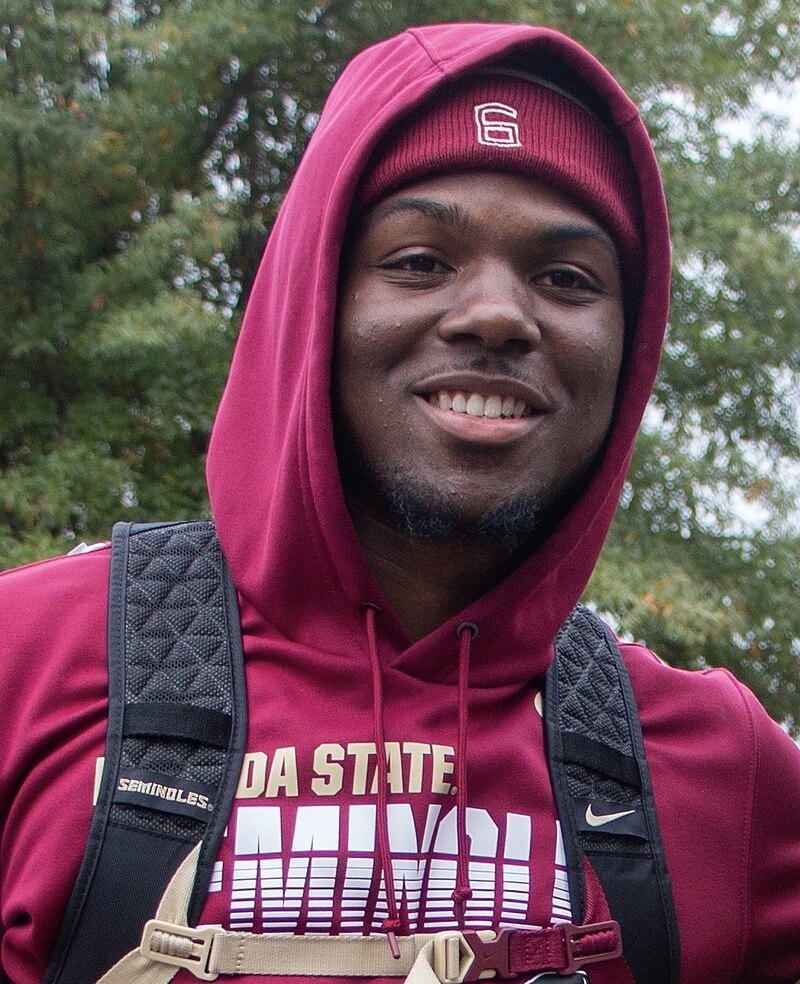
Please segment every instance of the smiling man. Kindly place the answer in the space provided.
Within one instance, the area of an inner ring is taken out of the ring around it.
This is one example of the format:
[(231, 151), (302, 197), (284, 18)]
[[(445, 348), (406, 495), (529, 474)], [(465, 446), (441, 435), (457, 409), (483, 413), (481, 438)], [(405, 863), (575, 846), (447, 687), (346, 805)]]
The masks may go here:
[[(800, 975), (800, 754), (750, 693), (725, 672), (688, 673), (670, 669), (640, 644), (619, 644), (630, 684), (609, 685), (599, 649), (584, 667), (581, 696), (559, 703), (550, 666), (566, 661), (562, 625), (598, 625), (573, 611), (593, 569), (613, 515), (658, 365), (670, 294), (668, 225), (657, 164), (636, 107), (594, 57), (557, 32), (520, 25), (456, 24), (413, 29), (358, 55), (336, 84), (278, 217), (251, 298), (208, 455), (208, 482), (216, 527), (238, 594), (250, 716), (244, 764), (199, 920), (214, 940), (203, 967), (250, 981), (367, 979), (448, 982), (490, 973), (545, 984), (792, 984)], [(3, 707), (0, 759), (2, 967), (13, 984), (41, 981), (84, 851), (108, 718), (106, 656), (109, 550), (103, 548), (9, 573), (1, 578)], [(142, 749), (118, 788), (139, 798), (134, 817), (122, 796), (113, 816), (124, 829), (180, 801), (167, 836), (180, 840), (181, 825), (205, 792), (183, 792)], [(588, 751), (599, 766), (586, 797), (550, 761)], [(627, 728), (621, 745), (593, 738), (596, 718)], [(182, 656), (166, 691), (194, 688)], [(164, 963), (134, 954), (136, 979)], [(183, 611), (170, 607), (167, 635), (180, 635)], [(618, 709), (637, 704), (642, 736)], [(148, 637), (143, 666), (164, 641)], [(110, 927), (118, 912), (112, 898), (102, 909)], [(188, 984), (194, 954), (175, 980)], [(157, 573), (141, 594), (157, 595)]]
[[(614, 239), (569, 197), (524, 175), (479, 170), (419, 180), (384, 198), (364, 215), (344, 264), (334, 375), (342, 478), (350, 512), (383, 591), (413, 639), (426, 635), (508, 573), (564, 508), (596, 459), (611, 421), (624, 340), (622, 279)], [(467, 153), (461, 163), (489, 167), (492, 156)], [(454, 110), (449, 100), (437, 109), (446, 119)], [(473, 103), (484, 95), (483, 86), (468, 95)], [(426, 171), (415, 158), (410, 171)], [(524, 162), (529, 174), (536, 162)]]

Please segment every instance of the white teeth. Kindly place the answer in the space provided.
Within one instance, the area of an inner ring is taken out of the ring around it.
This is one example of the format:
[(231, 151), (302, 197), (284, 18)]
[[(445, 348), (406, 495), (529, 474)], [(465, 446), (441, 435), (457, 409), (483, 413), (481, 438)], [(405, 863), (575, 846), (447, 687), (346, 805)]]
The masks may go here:
[(496, 395), (485, 396), (478, 393), (440, 391), (430, 395), (428, 399), (431, 404), (443, 410), (451, 410), (458, 413), (463, 413), (475, 417), (484, 417), (489, 419), (508, 418), (521, 418), (528, 413), (528, 405), (522, 400), (509, 396), (503, 397)]
[(501, 417), (502, 407), (502, 399), (498, 396), (491, 396), (485, 399), (484, 415), (488, 418), (495, 419)]
[(473, 393), (468, 398), (466, 406), (466, 411), (468, 415), (479, 417), (484, 416), (485, 405), (486, 401), (484, 397), (477, 393)]

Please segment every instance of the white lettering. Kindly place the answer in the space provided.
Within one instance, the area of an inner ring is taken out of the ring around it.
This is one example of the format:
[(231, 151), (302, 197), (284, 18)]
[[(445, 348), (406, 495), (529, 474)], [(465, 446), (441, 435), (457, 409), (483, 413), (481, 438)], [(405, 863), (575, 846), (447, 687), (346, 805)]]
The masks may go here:
[(423, 769), (424, 759), (426, 755), (430, 755), (431, 745), (415, 742), (407, 742), (403, 744), (403, 751), (410, 756), (408, 787), (408, 793), (420, 793), (422, 788)]
[(230, 920), (232, 929), (245, 930), (253, 928), (255, 913), (256, 882), (258, 862), (255, 858), (250, 860), (235, 860), (234, 867), (231, 900), (231, 909)]
[(267, 807), (239, 807), (236, 812), (235, 854), (239, 856), (248, 855), (280, 854), (282, 849), (281, 836), (281, 809), (275, 805)]
[(355, 757), (355, 763), (353, 779), (353, 787), (352, 791), (354, 795), (364, 795), (366, 791), (367, 771), (368, 759), (376, 754), (376, 747), (374, 743), (349, 743), (347, 747), (347, 754)]
[(260, 863), (260, 889), (263, 922), (265, 927), (291, 929), (297, 925), (305, 894), (309, 868), (309, 858), (294, 858), (290, 859), (287, 877), (285, 881), (283, 875), (283, 862), (281, 858), (263, 859)]
[(263, 793), (266, 785), (266, 774), (268, 758), (264, 751), (245, 754), (239, 782), (235, 798), (257, 798)]
[(479, 145), (517, 147), (522, 146), (520, 139), (519, 127), (516, 121), (519, 113), (513, 107), (497, 102), (475, 105), (474, 110)]
[(448, 793), (452, 790), (450, 783), (445, 781), (445, 777), (452, 775), (454, 768), (454, 761), (447, 756), (453, 757), (455, 753), (453, 748), (449, 746), (432, 745), (433, 765), (433, 772), (432, 785), (431, 789), (433, 793)]
[[(367, 932), (378, 929), (390, 910), (381, 866), (376, 860), (376, 805), (350, 805), (345, 812), (335, 805), (299, 806), (294, 813), (294, 828), (286, 831), (281, 818), (287, 807), (239, 805), (234, 814), (234, 862), (230, 869), (231, 924), (245, 931), (294, 931), (300, 924), (306, 932), (330, 933), (332, 923), (345, 932)], [(405, 912), (412, 932), (424, 925), (434, 930), (456, 927), (452, 896), (457, 880), (456, 806), (443, 811), (440, 804), (429, 804), (424, 819), (415, 814), (412, 802), (388, 804), (387, 823), (395, 895), (398, 908)], [(530, 921), (532, 820), (523, 814), (509, 814), (501, 827), (486, 810), (469, 807), (466, 814), (469, 848), (469, 881), (473, 892), (465, 913), (466, 926), (479, 928), (494, 922), (510, 926), (526, 925)], [(569, 895), (564, 868), (557, 866), (552, 897), (552, 920), (562, 921), (569, 917)], [(563, 845), (555, 838), (556, 861), (563, 860)]]
[(375, 848), (376, 810), (376, 805), (358, 805), (349, 807), (348, 828), (348, 853), (373, 853)]
[(297, 811), (292, 849), (293, 854), (328, 851), (338, 851), (339, 841), (339, 826), (340, 806), (300, 806)]
[(315, 750), (314, 759), (314, 771), (316, 776), (311, 783), (312, 791), (319, 796), (330, 796), (338, 793), (342, 790), (344, 770), (338, 763), (344, 759), (345, 751), (341, 744), (330, 743), (321, 745)]
[(273, 758), (265, 793), (265, 797), (277, 797), (280, 790), (284, 790), (286, 795), (292, 797), (298, 796), (298, 780), (295, 747), (277, 748), (273, 754)]
[(513, 860), (528, 861), (530, 857), (531, 843), (531, 817), (513, 813), (506, 816), (506, 830), (504, 856), (507, 860)]
[(552, 912), (551, 921), (555, 923), (572, 922), (571, 899), (566, 864), (566, 857), (564, 847), (561, 824), (557, 821), (556, 829), (555, 871), (552, 901)]

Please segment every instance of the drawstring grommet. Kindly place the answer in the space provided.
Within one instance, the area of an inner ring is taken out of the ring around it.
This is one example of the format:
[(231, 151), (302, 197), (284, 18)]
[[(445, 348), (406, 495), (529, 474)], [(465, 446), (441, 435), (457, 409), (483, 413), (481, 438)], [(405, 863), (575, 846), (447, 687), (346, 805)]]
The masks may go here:
[(369, 610), (373, 611), (377, 614), (381, 614), (382, 610), (380, 606), (374, 603), (367, 601), (360, 603), (360, 611), (365, 612)]
[(471, 634), (473, 641), (478, 635), (478, 627), (474, 622), (464, 621), (457, 626), (456, 635), (460, 638), (463, 632), (468, 630)]

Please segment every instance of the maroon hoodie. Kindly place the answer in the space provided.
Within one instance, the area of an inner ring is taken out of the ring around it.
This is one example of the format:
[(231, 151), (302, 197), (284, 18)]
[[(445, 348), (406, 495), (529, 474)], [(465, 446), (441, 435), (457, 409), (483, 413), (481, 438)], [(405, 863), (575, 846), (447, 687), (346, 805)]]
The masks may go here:
[[(668, 227), (657, 166), (636, 108), (601, 65), (572, 41), (551, 31), (520, 25), (461, 24), (412, 29), (357, 56), (335, 86), (276, 223), (251, 298), (210, 448), (208, 478), (214, 517), (240, 596), (250, 712), (247, 758), (202, 921), (255, 932), (377, 932), (390, 912), (377, 820), (375, 689), (363, 604), (379, 605), (372, 659), (377, 665), (388, 770), (386, 801), (392, 879), (402, 933), (453, 927), (459, 841), (455, 806), (459, 704), (457, 624), (469, 619), (481, 629), (470, 652), (467, 739), (468, 927), (544, 926), (571, 918), (559, 832), (545, 759), (539, 695), (556, 631), (585, 588), (607, 532), (656, 371), (666, 318), (669, 281)], [(592, 480), (546, 541), (501, 584), (432, 633), (412, 644), (371, 576), (343, 500), (332, 434), (330, 372), (340, 248), (358, 181), (379, 138), (403, 115), (450, 78), (511, 55), (533, 73), (542, 56), (563, 62), (606, 105), (639, 177), (643, 226), (643, 299), (626, 357), (610, 439)], [(689, 673), (668, 668), (639, 644), (622, 646), (637, 697), (680, 926), (683, 984), (789, 984), (800, 977), (800, 756), (794, 744), (728, 672)], [(105, 548), (5, 573), (0, 580), (0, 905), (3, 970), (14, 984), (39, 982), (81, 858), (90, 818), (97, 759), (102, 756), (107, 711), (105, 637), (109, 552)]]

